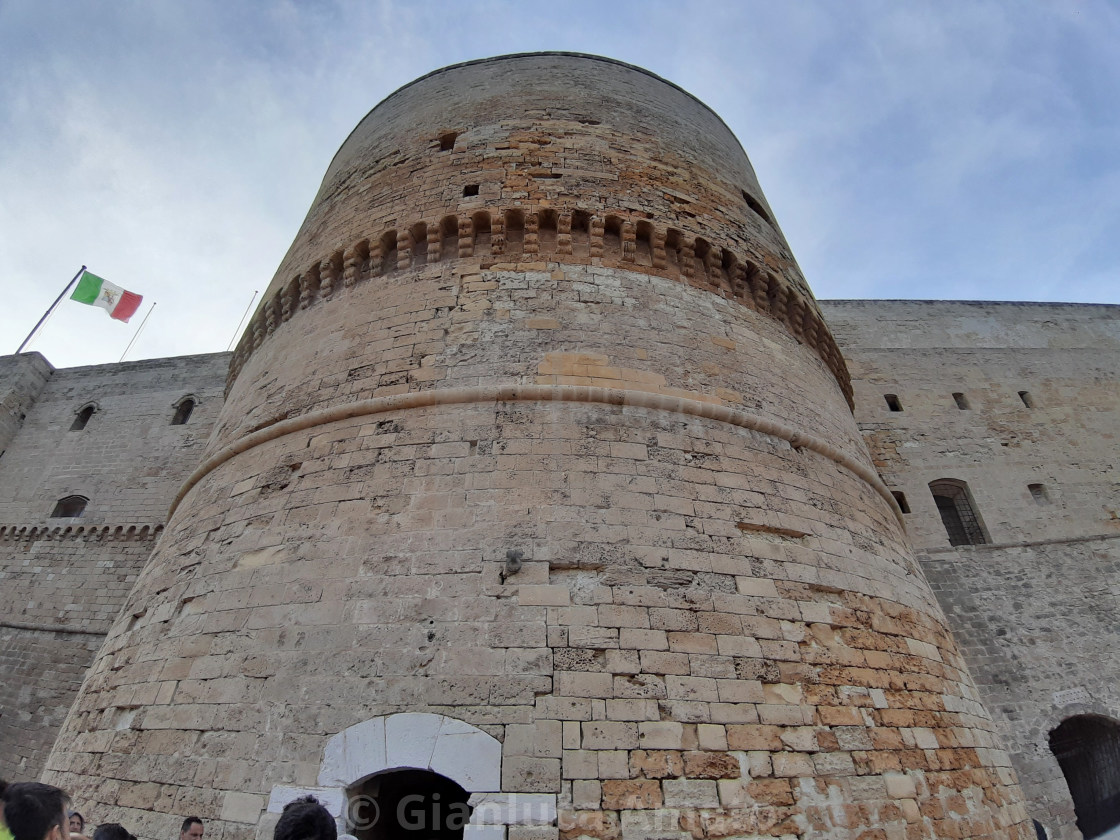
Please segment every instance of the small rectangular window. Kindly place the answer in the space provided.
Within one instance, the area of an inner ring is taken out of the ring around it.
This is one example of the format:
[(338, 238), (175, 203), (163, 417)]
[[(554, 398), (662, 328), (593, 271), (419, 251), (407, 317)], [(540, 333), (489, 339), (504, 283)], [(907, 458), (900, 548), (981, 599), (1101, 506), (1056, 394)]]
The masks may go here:
[(463, 196), (466, 197), (476, 196), (479, 195), (479, 184), (471, 184), (465, 186), (463, 190)]
[(1028, 485), (1028, 488), (1036, 504), (1041, 505), (1046, 505), (1050, 503), (1049, 497), (1045, 487), (1041, 484), (1036, 483)]
[(891, 491), (891, 493), (903, 514), (907, 514), (911, 512), (904, 493), (900, 491)]
[(970, 404), (966, 396), (962, 393), (957, 392), (952, 395), (959, 410), (970, 410), (971, 408)]
[(1034, 403), (1032, 398), (1029, 392), (1025, 391), (1019, 391), (1018, 394), (1025, 407), (1030, 408), (1034, 408)]
[(884, 398), (888, 407), (891, 412), (901, 412), (903, 409), (897, 395), (893, 394), (885, 394)]

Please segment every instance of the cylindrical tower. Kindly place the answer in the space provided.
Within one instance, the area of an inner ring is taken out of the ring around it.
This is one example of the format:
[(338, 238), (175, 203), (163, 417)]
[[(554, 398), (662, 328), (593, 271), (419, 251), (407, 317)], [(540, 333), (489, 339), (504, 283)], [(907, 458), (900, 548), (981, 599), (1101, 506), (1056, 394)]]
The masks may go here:
[(466, 838), (705, 838), (768, 835), (847, 838), (1028, 837), (1019, 788), (851, 417), (846, 367), (734, 136), (712, 111), (684, 91), (641, 69), (593, 56), (532, 53), (451, 66), (409, 84), (376, 106), (344, 143), (232, 360), (226, 405), (203, 463), (185, 484), (160, 542), (85, 684), (51, 757), (47, 778), (148, 837), (169, 836), (177, 817), (200, 813), (211, 837), (266, 836), (277, 809), (301, 789), (315, 789), (363, 840), (379, 840), (420, 822)]

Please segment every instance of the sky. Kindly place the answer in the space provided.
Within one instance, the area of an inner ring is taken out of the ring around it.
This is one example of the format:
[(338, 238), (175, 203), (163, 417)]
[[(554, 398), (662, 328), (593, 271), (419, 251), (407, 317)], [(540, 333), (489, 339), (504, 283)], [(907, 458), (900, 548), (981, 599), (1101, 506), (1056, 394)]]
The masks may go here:
[(145, 297), (131, 324), (115, 322), (100, 310), (65, 299), (26, 350), (42, 352), (56, 367), (106, 363), (127, 360), (221, 351), (229, 346), (255, 290), (264, 291), (301, 223), (332, 156), (361, 117), (397, 87), (441, 66), (505, 53), (560, 50), (604, 55), (647, 68), (691, 92), (718, 112), (744, 145), (782, 230), (817, 298), (962, 299), (1120, 303), (1120, 3), (1109, 0), (916, 0), (565, 1), (339, 2), (0, 0), (0, 340), (11, 354), (81, 266)]

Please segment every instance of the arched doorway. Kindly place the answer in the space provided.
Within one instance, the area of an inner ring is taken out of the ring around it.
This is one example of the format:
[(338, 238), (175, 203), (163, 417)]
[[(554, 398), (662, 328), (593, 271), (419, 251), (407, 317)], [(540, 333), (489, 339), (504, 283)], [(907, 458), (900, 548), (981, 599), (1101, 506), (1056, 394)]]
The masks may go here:
[(1057, 759), (1066, 779), (1074, 805), (1078, 827), (1087, 840), (1101, 834), (1120, 823), (1120, 723), (1099, 715), (1079, 715), (1067, 719), (1049, 733), (1049, 747)]
[(429, 770), (408, 768), (386, 772), (366, 779), (348, 789), (347, 830), (359, 840), (404, 840), (408, 838), (427, 840), (462, 840), (464, 828), (469, 821), (472, 810), (467, 803), (470, 794), (454, 781)]

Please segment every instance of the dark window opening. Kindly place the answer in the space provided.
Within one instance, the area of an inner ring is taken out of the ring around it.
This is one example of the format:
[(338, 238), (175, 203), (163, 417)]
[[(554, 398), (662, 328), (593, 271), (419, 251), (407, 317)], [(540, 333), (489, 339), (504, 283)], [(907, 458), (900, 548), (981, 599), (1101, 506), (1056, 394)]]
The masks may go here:
[(611, 215), (606, 217), (604, 224), (603, 243), (603, 257), (610, 260), (617, 261), (621, 258), (622, 251), (621, 242), (621, 235), (622, 221), (619, 217)]
[(519, 210), (508, 210), (505, 214), (504, 224), (505, 230), (505, 255), (516, 256), (523, 254), (525, 227), (525, 221), (523, 212)]
[(453, 781), (428, 770), (403, 769), (371, 777), (348, 789), (347, 830), (359, 840), (402, 840), (409, 837), (418, 840), (461, 840), (472, 810), (467, 803), (470, 794)]
[(51, 514), (51, 518), (57, 518), (78, 517), (82, 516), (88, 502), (88, 498), (80, 495), (71, 495), (58, 500)]
[(382, 254), (381, 267), (381, 271), (382, 275), (389, 274), (397, 269), (398, 255), (398, 238), (396, 230), (391, 230), (382, 235), (381, 240), (381, 250)]
[(490, 254), (492, 247), (492, 235), (491, 216), (488, 211), (479, 211), (472, 216), (474, 255), (479, 256)]
[(424, 222), (418, 222), (411, 228), (410, 233), (412, 256), (412, 267), (423, 267), (427, 262), (428, 236), (427, 224)]
[(441, 243), (440, 252), (441, 260), (453, 259), (458, 256), (458, 219), (454, 216), (445, 216), (440, 223), (440, 233)]
[(970, 404), (967, 398), (963, 393), (956, 392), (952, 394), (952, 396), (959, 410), (970, 410), (971, 408)]
[(479, 193), (479, 184), (471, 184), (465, 186), (463, 190), (463, 196), (466, 197), (477, 196)]
[(760, 203), (744, 190), (742, 190), (742, 195), (749, 208), (769, 224), (773, 223), (767, 212)]
[(1028, 484), (1028, 488), (1035, 502), (1039, 505), (1046, 505), (1050, 503), (1049, 496), (1044, 486), (1040, 483)]
[(1094, 715), (1079, 715), (1066, 720), (1049, 733), (1049, 745), (1065, 777), (1074, 806), (1077, 826), (1087, 840), (1098, 836), (1120, 823), (1120, 724), (1106, 717)]
[(572, 256), (577, 257), (588, 258), (590, 254), (590, 227), (591, 219), (590, 214), (584, 211), (576, 210), (572, 216), (571, 232), (572, 242)]
[(440, 151), (446, 151), (453, 150), (458, 134), (455, 132), (447, 132), (439, 136)]
[(891, 412), (901, 412), (903, 409), (897, 395), (893, 394), (885, 394), (884, 398), (888, 407)]
[(97, 409), (93, 405), (88, 405), (80, 410), (76, 416), (70, 428), (71, 431), (83, 430)]
[(907, 514), (911, 512), (904, 493), (900, 491), (891, 491), (891, 493), (899, 507), (902, 513)]
[(191, 415), (196, 404), (194, 399), (186, 398), (179, 403), (171, 422), (172, 425), (183, 425), (187, 423)]
[(1025, 407), (1030, 408), (1034, 408), (1034, 403), (1032, 398), (1029, 392), (1025, 391), (1019, 391), (1018, 395)]
[(650, 222), (642, 220), (636, 223), (635, 254), (635, 262), (640, 265), (647, 266), (652, 266), (653, 242), (654, 230)]
[(542, 209), (538, 215), (538, 253), (553, 253), (557, 250), (558, 234), (558, 213), (551, 209)]
[(929, 487), (947, 533), (950, 544), (954, 546), (987, 544), (987, 540), (978, 517), (975, 512), (967, 487), (964, 482), (948, 479), (930, 482)]

